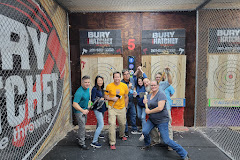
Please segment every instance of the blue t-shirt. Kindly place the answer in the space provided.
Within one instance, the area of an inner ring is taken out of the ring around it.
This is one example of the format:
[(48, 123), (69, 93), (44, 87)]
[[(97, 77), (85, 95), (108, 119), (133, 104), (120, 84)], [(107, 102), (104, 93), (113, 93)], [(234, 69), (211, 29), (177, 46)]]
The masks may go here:
[(172, 105), (171, 94), (172, 96), (175, 92), (174, 88), (170, 85), (169, 87), (165, 89), (165, 94), (167, 98), (167, 105), (166, 103), (167, 107), (167, 110), (170, 110)]
[[(95, 86), (92, 88), (91, 95), (91, 101), (94, 102), (95, 101), (97, 97), (102, 98), (104, 98), (103, 90), (98, 90)], [(103, 113), (107, 110), (106, 105), (106, 103), (104, 102), (101, 108), (98, 109), (98, 111)], [(93, 108), (94, 109), (92, 110), (97, 109), (98, 105), (98, 103), (96, 103)]]
[(159, 90), (163, 92), (164, 92), (165, 89), (170, 86), (170, 85), (168, 81), (160, 81), (159, 84)]
[[(166, 102), (163, 109), (163, 110), (159, 112), (155, 113), (149, 114), (149, 118), (152, 123), (154, 124), (158, 124), (165, 123), (169, 121), (169, 117), (168, 112), (166, 108)], [(150, 100), (150, 98), (152, 94), (150, 94), (147, 96), (148, 102), (148, 106), (150, 110), (154, 109), (154, 108), (158, 107), (158, 102), (164, 100), (166, 101), (167, 99), (164, 93), (160, 91), (158, 91), (156, 95)]]
[[(74, 96), (74, 98), (73, 102), (75, 102), (79, 104), (82, 109), (88, 109), (88, 104), (90, 97), (89, 88), (85, 89), (81, 86), (82, 87), (79, 87)], [(77, 110), (73, 107), (73, 112), (76, 113), (81, 113), (81, 112)]]

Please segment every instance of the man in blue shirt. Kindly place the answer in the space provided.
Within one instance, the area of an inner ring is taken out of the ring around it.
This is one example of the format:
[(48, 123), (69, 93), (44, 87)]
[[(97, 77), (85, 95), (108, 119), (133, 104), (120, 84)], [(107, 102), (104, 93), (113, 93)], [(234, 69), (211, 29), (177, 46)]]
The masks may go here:
[[(124, 78), (120, 81), (124, 83), (128, 86), (129, 94), (128, 93), (129, 98), (129, 101), (127, 109), (126, 117), (129, 116), (132, 128), (132, 129), (131, 133), (134, 134), (141, 134), (137, 131), (136, 120), (136, 110), (135, 105), (133, 101), (133, 93), (135, 85), (135, 83), (134, 79), (130, 77), (130, 74), (128, 70), (127, 69), (123, 69), (122, 71), (123, 77)], [(126, 120), (125, 135), (127, 138), (128, 136), (128, 124)]]
[(81, 87), (79, 87), (74, 96), (73, 105), (73, 111), (78, 122), (79, 129), (78, 130), (78, 143), (81, 149), (87, 150), (90, 149), (86, 146), (85, 141), (85, 126), (87, 119), (87, 114), (89, 113), (88, 108), (88, 104), (90, 97), (89, 87), (90, 85), (90, 77), (88, 76), (83, 76), (81, 80)]
[(172, 102), (171, 97), (175, 92), (174, 88), (170, 85), (170, 86), (165, 89), (165, 94), (167, 98), (166, 105), (167, 110), (169, 115), (169, 124), (168, 122), (169, 137), (172, 141), (173, 140), (173, 136), (172, 125), (171, 126), (172, 121), (171, 110)]

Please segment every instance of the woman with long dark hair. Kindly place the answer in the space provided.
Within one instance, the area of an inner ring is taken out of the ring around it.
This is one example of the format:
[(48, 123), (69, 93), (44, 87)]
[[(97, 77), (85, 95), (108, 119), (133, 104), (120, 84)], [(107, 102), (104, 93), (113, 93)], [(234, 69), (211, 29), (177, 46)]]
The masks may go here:
[(103, 77), (98, 75), (95, 79), (95, 85), (92, 89), (91, 94), (91, 101), (94, 102), (97, 100), (99, 100), (95, 104), (93, 108), (93, 110), (95, 114), (97, 121), (97, 128), (94, 135), (93, 140), (91, 144), (92, 147), (99, 148), (101, 147), (101, 144), (98, 143), (98, 139), (104, 126), (104, 119), (103, 121), (104, 116), (104, 112), (107, 110), (106, 105), (104, 99), (104, 81)]

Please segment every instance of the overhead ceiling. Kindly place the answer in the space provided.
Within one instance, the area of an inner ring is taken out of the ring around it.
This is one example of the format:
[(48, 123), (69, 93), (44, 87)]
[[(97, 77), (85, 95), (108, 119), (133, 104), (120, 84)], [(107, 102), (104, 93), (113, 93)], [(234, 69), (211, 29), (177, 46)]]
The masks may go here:
[(84, 13), (91, 12), (156, 12), (179, 11), (192, 11), (197, 9), (200, 8), (208, 6), (207, 8), (210, 9), (214, 8), (218, 9), (237, 8), (235, 7), (240, 8), (240, 0), (55, 0), (55, 1), (68, 11), (71, 12), (86, 12)]

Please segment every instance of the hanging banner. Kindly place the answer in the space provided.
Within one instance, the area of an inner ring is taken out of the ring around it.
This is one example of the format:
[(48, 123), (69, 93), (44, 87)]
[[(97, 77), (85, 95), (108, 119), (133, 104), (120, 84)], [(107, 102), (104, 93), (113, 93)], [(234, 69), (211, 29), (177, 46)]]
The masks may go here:
[(79, 31), (80, 35), (80, 54), (82, 55), (101, 54), (122, 54), (122, 47), (121, 30), (81, 30)]
[[(68, 96), (64, 97), (64, 85), (66, 80), (66, 74), (68, 74), (68, 70), (66, 66), (68, 64), (67, 57), (67, 46), (62, 45), (64, 41), (60, 40), (61, 34), (67, 35), (67, 29), (63, 30), (59, 33), (59, 26), (63, 27), (67, 22), (66, 16), (60, 20), (64, 24), (59, 23), (55, 26), (54, 17), (50, 16), (47, 11), (51, 8), (52, 1), (42, 1), (42, 3), (38, 1), (26, 0), (17, 1), (13, 0), (8, 0), (0, 4), (0, 94), (0, 146), (0, 159), (32, 159), (50, 134), (57, 120), (62, 106), (63, 99), (68, 99)], [(54, 16), (64, 17), (65, 12), (58, 13), (59, 6), (53, 4)], [(45, 8), (43, 4), (49, 6)], [(67, 86), (65, 90), (68, 91)]]
[(174, 54), (181, 55), (185, 54), (185, 43), (186, 33), (185, 29), (173, 29), (169, 30), (143, 30), (142, 33), (142, 54)]
[(230, 28), (222, 29), (210, 28), (209, 31), (209, 37), (208, 52), (211, 53), (240, 53), (240, 28), (228, 29)]

